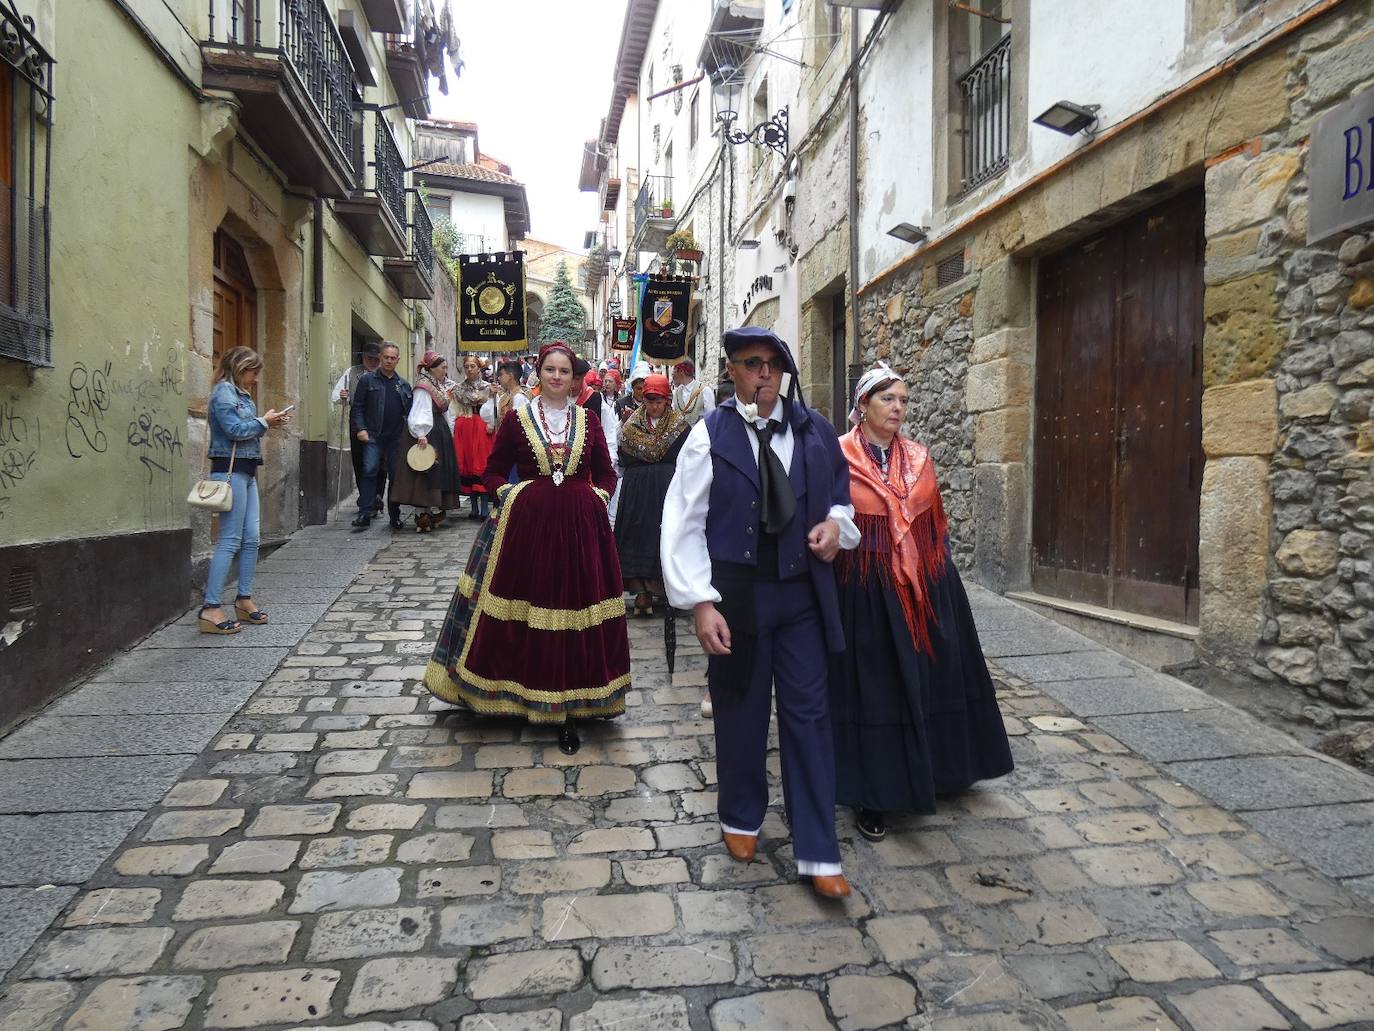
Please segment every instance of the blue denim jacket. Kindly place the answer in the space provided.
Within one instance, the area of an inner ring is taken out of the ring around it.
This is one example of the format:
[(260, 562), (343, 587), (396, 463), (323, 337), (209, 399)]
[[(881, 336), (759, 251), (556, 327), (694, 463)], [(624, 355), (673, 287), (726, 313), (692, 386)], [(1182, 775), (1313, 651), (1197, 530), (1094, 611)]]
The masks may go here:
[(267, 425), (258, 418), (254, 401), (248, 393), (240, 390), (227, 380), (222, 380), (214, 386), (210, 396), (208, 421), (210, 434), (208, 457), (230, 457), (233, 446), (237, 442), (236, 458), (262, 460), (259, 439), (267, 430)]

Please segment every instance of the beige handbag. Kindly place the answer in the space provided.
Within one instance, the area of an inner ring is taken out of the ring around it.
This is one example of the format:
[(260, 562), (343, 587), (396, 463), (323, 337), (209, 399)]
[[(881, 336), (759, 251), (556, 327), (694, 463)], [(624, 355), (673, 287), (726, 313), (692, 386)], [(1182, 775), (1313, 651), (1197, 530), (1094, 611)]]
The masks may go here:
[(232, 445), (229, 467), (230, 479), (220, 480), (205, 478), (197, 481), (193, 486), (187, 498), (188, 504), (194, 507), (220, 513), (228, 512), (232, 507), (232, 488), (231, 481), (233, 464), (236, 456), (236, 442)]

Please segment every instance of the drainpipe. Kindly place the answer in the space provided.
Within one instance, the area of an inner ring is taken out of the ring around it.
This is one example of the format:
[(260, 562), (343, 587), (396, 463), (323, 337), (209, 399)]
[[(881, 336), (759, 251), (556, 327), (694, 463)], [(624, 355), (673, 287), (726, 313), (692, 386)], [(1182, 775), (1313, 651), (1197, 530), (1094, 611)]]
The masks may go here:
[(848, 108), (848, 159), (849, 193), (848, 201), (849, 263), (847, 280), (848, 342), (847, 352), (834, 370), (832, 420), (841, 433), (848, 428), (847, 415), (848, 367), (852, 355), (860, 355), (858, 301), (859, 273), (859, 184), (858, 180), (859, 84), (858, 60), (860, 47), (858, 9), (851, 7), (849, 20), (850, 42), (850, 66)]
[(323, 250), (324, 242), (323, 219), (323, 200), (316, 195), (314, 202), (312, 233), (312, 251), (313, 311), (319, 313), (325, 312), (324, 293), (324, 265)]

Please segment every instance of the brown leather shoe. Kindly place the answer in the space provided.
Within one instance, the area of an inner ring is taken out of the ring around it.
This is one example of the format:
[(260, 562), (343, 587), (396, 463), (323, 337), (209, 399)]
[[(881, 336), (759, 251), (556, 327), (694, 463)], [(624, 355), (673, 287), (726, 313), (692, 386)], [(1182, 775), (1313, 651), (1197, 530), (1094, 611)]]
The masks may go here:
[(727, 832), (721, 832), (727, 849), (732, 858), (738, 861), (748, 863), (755, 859), (757, 844), (757, 836), (738, 834)]
[(851, 889), (845, 877), (841, 874), (836, 875), (812, 876), (811, 881), (813, 890), (818, 894), (826, 898), (835, 899), (842, 899), (848, 897), (851, 893)]

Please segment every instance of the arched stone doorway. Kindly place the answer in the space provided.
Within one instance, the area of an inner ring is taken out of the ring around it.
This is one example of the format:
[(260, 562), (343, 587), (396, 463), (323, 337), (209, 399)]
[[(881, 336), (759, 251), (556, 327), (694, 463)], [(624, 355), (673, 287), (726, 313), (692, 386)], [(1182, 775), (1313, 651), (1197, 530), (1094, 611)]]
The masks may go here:
[(538, 295), (532, 292), (526, 292), (526, 314), (527, 336), (531, 351), (535, 350), (535, 343), (538, 339), (542, 321), (544, 302)]

